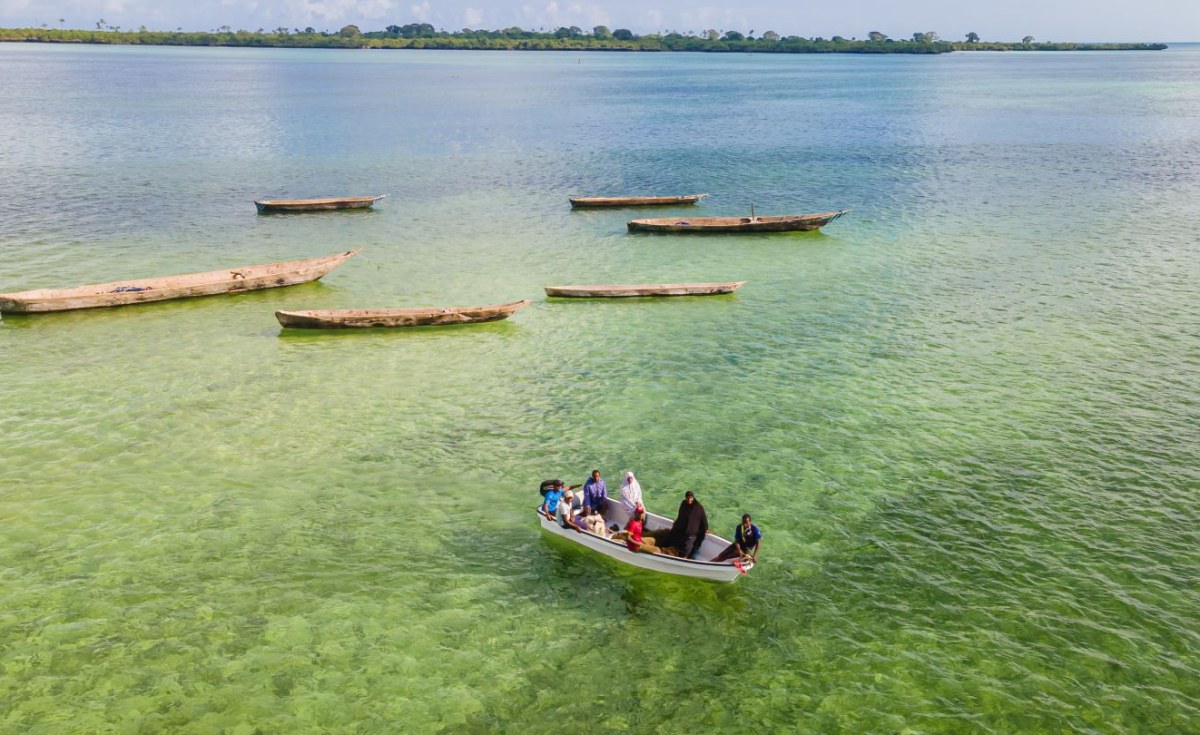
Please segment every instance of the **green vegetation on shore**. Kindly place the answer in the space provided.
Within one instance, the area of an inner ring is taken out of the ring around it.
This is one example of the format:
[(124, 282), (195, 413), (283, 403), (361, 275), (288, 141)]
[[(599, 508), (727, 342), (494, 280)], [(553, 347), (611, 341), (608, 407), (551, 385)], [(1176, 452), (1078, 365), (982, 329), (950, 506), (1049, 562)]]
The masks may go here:
[(391, 25), (382, 31), (364, 33), (351, 24), (335, 32), (307, 29), (235, 30), (226, 25), (209, 32), (153, 31), (142, 27), (135, 31), (105, 25), (102, 19), (95, 30), (73, 30), (48, 28), (0, 29), (0, 42), (26, 42), (143, 45), (317, 48), (376, 48), (514, 50), (740, 52), (759, 53), (871, 53), (938, 54), (961, 50), (999, 51), (1161, 50), (1166, 44), (1132, 43), (1073, 43), (1037, 42), (1029, 35), (1019, 42), (983, 42), (976, 33), (968, 33), (965, 42), (952, 42), (939, 38), (935, 32), (916, 32), (908, 39), (896, 40), (874, 30), (864, 39), (835, 36), (829, 39), (782, 36), (770, 30), (757, 37), (735, 31), (636, 35), (626, 29), (609, 30), (606, 26), (596, 26), (590, 34), (575, 26), (544, 32), (520, 29), (440, 31), (428, 24)]

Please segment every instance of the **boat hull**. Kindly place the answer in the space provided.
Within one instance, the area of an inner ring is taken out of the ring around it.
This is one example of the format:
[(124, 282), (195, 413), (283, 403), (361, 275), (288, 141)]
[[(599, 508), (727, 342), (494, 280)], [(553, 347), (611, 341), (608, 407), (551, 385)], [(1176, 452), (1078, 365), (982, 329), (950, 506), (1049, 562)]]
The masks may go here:
[(740, 282), (659, 284), (615, 285), (557, 286), (545, 287), (546, 296), (564, 298), (612, 298), (690, 296), (725, 294), (734, 292), (747, 282)]
[(279, 199), (255, 200), (255, 204), (259, 213), (288, 213), (356, 209), (362, 209), (369, 208), (386, 195), (372, 196), (329, 198), (297, 199)]
[(635, 232), (704, 233), (779, 232), (811, 231), (819, 229), (845, 215), (849, 210), (801, 215), (790, 215), (747, 217), (660, 218), (631, 220), (627, 223), (628, 231)]
[(358, 328), (403, 327), (479, 323), (495, 321), (505, 319), (531, 302), (527, 300), (498, 305), (471, 307), (383, 309), (357, 310), (353, 309), (333, 310), (277, 311), (275, 316), (283, 327), (293, 328), (349, 329)]
[(605, 208), (651, 206), (691, 205), (709, 196), (708, 194), (696, 194), (692, 195), (634, 197), (582, 197), (568, 198), (573, 208)]
[[(537, 512), (540, 525), (544, 531), (574, 542), (624, 563), (640, 568), (672, 575), (722, 582), (734, 582), (754, 566), (752, 562), (742, 563), (742, 570), (730, 563), (688, 560), (661, 554), (654, 554), (630, 551), (623, 542), (604, 538), (587, 532), (564, 528), (555, 521)], [(730, 542), (710, 533), (706, 538), (701, 550), (701, 557), (712, 558), (728, 547)], [(623, 527), (628, 517), (619, 503), (610, 502), (610, 512), (605, 514), (606, 522), (614, 522)], [(669, 529), (672, 523), (668, 518), (647, 513), (647, 530)]]
[(45, 289), (0, 295), (0, 311), (14, 313), (53, 312), (128, 305), (141, 303), (233, 293), (296, 285), (319, 279), (359, 251), (352, 250), (343, 253), (305, 260), (280, 262), (232, 269), (82, 286), (67, 289)]

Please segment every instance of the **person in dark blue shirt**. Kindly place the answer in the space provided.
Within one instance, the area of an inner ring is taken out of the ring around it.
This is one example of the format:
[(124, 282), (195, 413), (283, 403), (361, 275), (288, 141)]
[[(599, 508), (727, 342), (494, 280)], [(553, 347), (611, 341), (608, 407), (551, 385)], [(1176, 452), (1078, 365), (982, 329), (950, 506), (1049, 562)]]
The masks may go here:
[(592, 472), (590, 476), (583, 485), (583, 491), (582, 504), (598, 510), (602, 513), (606, 512), (608, 501), (605, 482), (601, 477), (601, 472), (597, 469)]
[(735, 531), (735, 541), (712, 560), (716, 562), (725, 561), (732, 559), (748, 559), (752, 562), (756, 562), (758, 553), (761, 548), (762, 535), (760, 529), (752, 523), (750, 514), (744, 514), (741, 523)]

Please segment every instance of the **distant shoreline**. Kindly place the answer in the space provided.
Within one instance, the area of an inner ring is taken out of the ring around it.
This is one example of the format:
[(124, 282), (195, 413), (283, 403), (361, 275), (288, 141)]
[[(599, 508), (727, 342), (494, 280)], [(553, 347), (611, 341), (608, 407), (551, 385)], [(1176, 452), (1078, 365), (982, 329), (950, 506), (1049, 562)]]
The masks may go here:
[(498, 31), (439, 32), (427, 25), (400, 26), (389, 26), (387, 31), (363, 33), (350, 25), (335, 33), (307, 29), (295, 33), (282, 28), (270, 32), (223, 29), (211, 32), (159, 31), (122, 31), (115, 27), (93, 30), (75, 30), (44, 28), (0, 29), (0, 42), (67, 44), (287, 48), (491, 50), (512, 51), (595, 51), (807, 54), (816, 53), (897, 54), (942, 54), (957, 51), (985, 51), (1008, 52), (1164, 50), (1166, 43), (1104, 43), (1034, 42), (1030, 36), (1020, 42), (972, 41), (946, 41), (931, 33), (917, 34), (910, 40), (895, 40), (873, 32), (871, 39), (781, 37), (769, 31), (762, 38), (745, 37), (733, 31), (714, 38), (715, 30), (699, 36), (678, 34), (636, 36), (621, 29), (611, 32), (599, 25), (593, 34), (584, 34), (579, 28), (563, 28), (548, 34), (514, 28)]

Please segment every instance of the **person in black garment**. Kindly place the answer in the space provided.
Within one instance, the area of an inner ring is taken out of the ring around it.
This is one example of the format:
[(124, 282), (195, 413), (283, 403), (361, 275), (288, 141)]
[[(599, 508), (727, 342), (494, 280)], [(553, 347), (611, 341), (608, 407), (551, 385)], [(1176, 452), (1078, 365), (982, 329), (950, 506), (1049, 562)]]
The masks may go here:
[(678, 552), (679, 556), (690, 559), (696, 559), (704, 542), (705, 537), (708, 532), (708, 521), (705, 510), (700, 502), (696, 500), (693, 491), (687, 491), (684, 498), (679, 507), (678, 513), (671, 530), (671, 544)]

